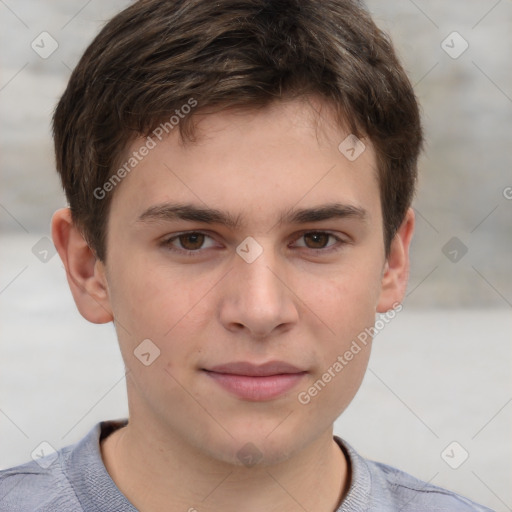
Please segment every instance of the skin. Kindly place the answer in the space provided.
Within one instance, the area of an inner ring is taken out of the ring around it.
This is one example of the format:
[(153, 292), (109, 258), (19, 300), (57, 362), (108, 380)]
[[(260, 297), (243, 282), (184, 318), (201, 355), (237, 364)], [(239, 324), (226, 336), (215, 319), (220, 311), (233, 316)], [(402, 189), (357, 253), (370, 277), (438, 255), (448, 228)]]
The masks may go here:
[[(370, 342), (305, 406), (297, 400), (298, 393), (307, 390), (348, 349), (358, 334), (374, 324), (376, 312), (386, 312), (403, 299), (409, 271), (409, 247), (414, 227), (414, 214), (410, 208), (386, 258), (375, 154), (370, 141), (365, 139), (366, 150), (352, 163), (337, 148), (349, 133), (335, 124), (328, 106), (320, 98), (276, 103), (259, 111), (224, 111), (210, 115), (197, 114), (198, 138), (195, 144), (180, 145), (177, 131), (158, 144), (116, 188), (108, 222), (106, 263), (98, 260), (73, 224), (67, 207), (56, 212), (52, 221), (53, 240), (66, 268), (69, 284), (79, 311), (89, 321), (99, 323), (114, 321), (127, 373), (130, 424), (109, 436), (100, 446), (105, 465), (116, 485), (140, 511), (258, 511), (335, 510), (350, 485), (350, 471), (344, 454), (333, 440), (333, 423), (352, 400), (363, 379), (370, 352)], [(271, 400), (257, 401), (241, 399), (220, 387), (201, 369), (238, 360), (258, 364), (273, 360), (287, 361), (307, 372), (293, 389)], [(137, 221), (148, 207), (168, 202), (182, 202), (242, 215), (243, 223), (239, 228), (181, 220)], [(305, 224), (276, 224), (281, 212), (296, 208), (317, 207), (334, 201), (365, 210), (365, 216), (329, 219)], [(251, 235), (264, 251), (250, 264), (235, 252), (238, 245)], [(142, 340), (150, 338), (161, 354), (147, 367), (133, 353)], [(248, 441), (256, 447), (262, 459), (252, 467), (245, 466), (236, 454)], [(167, 247), (161, 242), (184, 231), (200, 231), (208, 237), (174, 239)], [(330, 237), (312, 239), (303, 235), (324, 230), (342, 239), (343, 244)], [(194, 258), (172, 251), (168, 248), (196, 250)], [(145, 139), (137, 139), (126, 154), (141, 147)]]

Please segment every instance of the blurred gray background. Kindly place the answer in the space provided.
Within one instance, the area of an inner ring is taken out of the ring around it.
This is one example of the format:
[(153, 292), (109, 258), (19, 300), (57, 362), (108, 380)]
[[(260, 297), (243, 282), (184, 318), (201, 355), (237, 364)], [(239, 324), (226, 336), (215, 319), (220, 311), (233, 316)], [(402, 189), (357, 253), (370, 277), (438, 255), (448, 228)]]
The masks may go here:
[[(391, 2), (372, 0), (366, 2), (378, 25), (389, 33), (408, 72), (422, 107), (427, 143), (420, 164), (420, 185), (414, 204), (417, 215), (410, 282), (403, 312), (378, 336), (368, 374), (355, 401), (335, 425), (338, 432), (365, 455), (395, 465), (423, 479), (456, 490), (497, 510), (512, 510), (511, 474), (512, 456), (512, 387), (511, 383), (512, 299), (512, 4), (511, 0), (398, 0)], [(0, 0), (0, 116), (0, 228), (2, 233), (0, 259), (0, 440), (0, 468), (23, 462), (42, 439), (58, 448), (81, 438), (96, 421), (127, 415), (123, 368), (112, 327), (91, 325), (81, 318), (72, 301), (59, 257), (54, 255), (49, 240), (51, 214), (66, 203), (54, 167), (50, 122), (52, 111), (77, 60), (105, 21), (131, 2), (90, 0)], [(439, 455), (454, 439), (469, 452), (469, 459), (455, 470)], [(36, 257), (41, 250), (49, 250), (45, 262)]]

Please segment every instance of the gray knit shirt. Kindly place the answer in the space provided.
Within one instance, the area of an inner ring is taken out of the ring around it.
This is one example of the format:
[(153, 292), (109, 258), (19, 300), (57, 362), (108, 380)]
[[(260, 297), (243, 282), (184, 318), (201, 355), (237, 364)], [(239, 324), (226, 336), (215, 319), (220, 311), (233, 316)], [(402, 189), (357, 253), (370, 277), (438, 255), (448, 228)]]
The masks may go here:
[[(31, 461), (18, 466), (0, 471), (0, 512), (137, 512), (137, 510), (119, 490), (104, 466), (100, 449), (100, 440), (127, 423), (125, 419), (105, 421), (96, 424), (83, 439), (35, 461)], [(491, 510), (452, 492), (422, 481), (390, 466), (363, 458), (347, 443), (335, 435), (334, 438), (346, 455), (351, 471), (351, 484), (348, 492), (337, 512), (386, 512), (391, 511), (414, 512), (452, 512), (463, 511), (482, 512)]]

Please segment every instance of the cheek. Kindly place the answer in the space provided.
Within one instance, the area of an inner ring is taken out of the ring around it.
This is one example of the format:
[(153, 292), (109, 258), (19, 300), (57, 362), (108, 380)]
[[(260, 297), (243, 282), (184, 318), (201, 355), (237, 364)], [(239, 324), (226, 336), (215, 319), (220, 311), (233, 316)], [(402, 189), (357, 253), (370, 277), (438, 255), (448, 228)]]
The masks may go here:
[(179, 405), (183, 402), (190, 407), (181, 384), (188, 386), (182, 370), (191, 365), (197, 351), (194, 340), (192, 323), (196, 309), (193, 307), (195, 294), (184, 289), (184, 283), (164, 269), (148, 263), (137, 264), (136, 260), (132, 260), (131, 264), (115, 274), (115, 283), (111, 295), (113, 301), (117, 335), (123, 360), (131, 375), (130, 383), (136, 391), (132, 399), (137, 395), (144, 396), (146, 402), (153, 403), (154, 410), (165, 409), (171, 403)]
[[(155, 335), (158, 331), (154, 328), (158, 327), (154, 322), (157, 311), (161, 314), (163, 307), (156, 308), (155, 305), (158, 301), (161, 292), (154, 287), (153, 282), (147, 273), (140, 273), (135, 270), (117, 276), (117, 285), (112, 291), (111, 296), (113, 303), (113, 307), (115, 318), (121, 323), (126, 325), (130, 333), (148, 336), (151, 334)], [(152, 332), (143, 332), (152, 325)]]
[(134, 358), (134, 353), (144, 340), (150, 340), (156, 347), (152, 347), (151, 343), (146, 342), (148, 351), (156, 354), (164, 348), (162, 342), (165, 333), (172, 327), (172, 313), (177, 306), (172, 303), (173, 293), (167, 293), (163, 302), (162, 292), (169, 287), (162, 286), (162, 280), (152, 266), (147, 264), (133, 257), (124, 260), (124, 265), (115, 266), (111, 273), (110, 297), (114, 316), (114, 321), (123, 358), (127, 367), (136, 370), (141, 362)]
[(313, 408), (320, 414), (334, 414), (333, 418), (337, 417), (351, 401), (359, 388), (366, 370), (371, 348), (370, 328), (374, 325), (376, 308), (380, 287), (380, 266), (373, 260), (360, 258), (358, 262), (345, 266), (339, 274), (333, 274), (329, 280), (321, 280), (322, 285), (316, 287), (308, 302), (313, 313), (309, 317), (314, 318), (316, 313), (322, 322), (318, 325), (329, 326), (323, 330), (324, 336), (313, 330), (310, 334), (315, 341), (315, 371), (308, 383), (308, 388), (300, 391), (306, 391), (305, 401), (311, 399)]
[[(139, 329), (150, 328), (163, 328), (161, 324), (170, 322), (173, 314), (175, 315), (187, 304), (186, 295), (187, 291), (180, 280), (179, 274), (146, 257), (143, 253), (132, 252), (130, 258), (123, 258), (123, 264), (112, 268), (112, 277), (111, 296), (113, 309), (120, 320), (138, 327)], [(160, 318), (160, 322), (154, 322)]]
[(142, 342), (149, 339), (156, 347), (155, 352), (160, 354), (151, 367), (162, 370), (166, 368), (173, 372), (180, 372), (182, 367), (200, 351), (200, 347), (195, 345), (194, 334), (204, 328), (204, 323), (209, 317), (204, 310), (208, 302), (201, 300), (212, 286), (211, 279), (196, 278), (192, 281), (185, 278), (174, 270), (160, 266), (154, 262), (145, 262), (142, 257), (139, 263), (134, 257), (124, 269), (116, 269), (112, 276), (115, 286), (111, 287), (111, 297), (119, 342), (126, 365), (138, 372), (140, 363), (132, 356)]
[(379, 265), (374, 261), (361, 259), (361, 261), (342, 266), (337, 270), (330, 271), (329, 276), (310, 278), (301, 285), (301, 294), (312, 311), (329, 326), (336, 336), (346, 339), (347, 335), (354, 335), (353, 329), (363, 328), (373, 324), (378, 300), (380, 294), (381, 272)]
[[(330, 282), (318, 290), (315, 296), (311, 298), (312, 309), (330, 329), (323, 330), (326, 334), (321, 337), (317, 331), (311, 333), (311, 339), (315, 340), (314, 351), (316, 364), (313, 373), (297, 395), (297, 401), (305, 407), (304, 412), (312, 418), (323, 418), (327, 422), (334, 422), (350, 403), (357, 392), (365, 374), (370, 355), (371, 345), (370, 327), (374, 326), (375, 316), (375, 304), (378, 296), (377, 289), (371, 279), (356, 279), (346, 276)], [(371, 286), (376, 290), (368, 293)]]

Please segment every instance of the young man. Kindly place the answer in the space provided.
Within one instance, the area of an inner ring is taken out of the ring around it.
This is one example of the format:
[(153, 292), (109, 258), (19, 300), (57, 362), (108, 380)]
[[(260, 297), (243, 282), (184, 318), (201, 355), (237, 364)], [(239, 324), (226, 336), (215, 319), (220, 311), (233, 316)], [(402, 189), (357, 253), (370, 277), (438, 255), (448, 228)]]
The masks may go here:
[(99, 422), (82, 441), (46, 458), (0, 472), (0, 510), (17, 511), (282, 511), (480, 511), (489, 509), (385, 465), (362, 458), (347, 442), (333, 435), (333, 423), (353, 399), (364, 375), (370, 353), (371, 331), (377, 313), (393, 313), (403, 299), (409, 268), (408, 251), (415, 223), (411, 204), (422, 137), (416, 98), (388, 40), (358, 3), (351, 0), (186, 0), (148, 0), (136, 2), (111, 20), (88, 48), (74, 72), (53, 116), (57, 166), (70, 206), (54, 213), (51, 230), (79, 312), (92, 323), (114, 322), (126, 371), (130, 418)]

